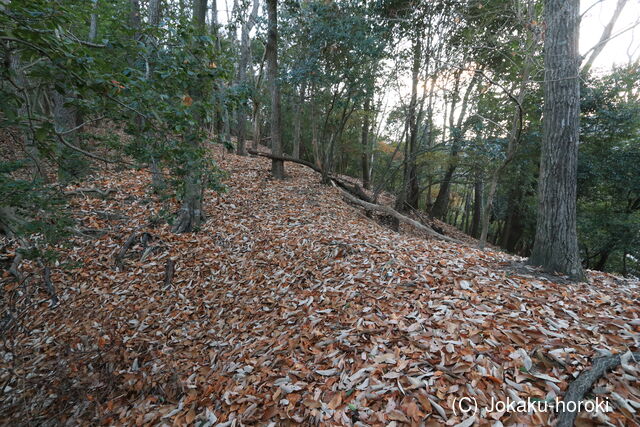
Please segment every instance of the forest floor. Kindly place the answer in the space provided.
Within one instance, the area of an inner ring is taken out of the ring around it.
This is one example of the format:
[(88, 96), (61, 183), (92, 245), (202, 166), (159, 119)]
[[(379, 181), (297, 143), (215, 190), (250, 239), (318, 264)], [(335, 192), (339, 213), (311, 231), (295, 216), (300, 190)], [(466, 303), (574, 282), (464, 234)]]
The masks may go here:
[[(562, 395), (569, 382), (599, 354), (637, 351), (640, 324), (639, 283), (598, 272), (589, 272), (590, 285), (553, 281), (522, 265), (522, 259), (496, 251), (430, 240), (406, 227), (399, 234), (383, 226), (343, 200), (338, 189), (321, 185), (317, 174), (300, 165), (285, 164), (289, 178), (280, 182), (270, 179), (268, 159), (215, 154), (226, 173), (227, 193), (206, 192), (207, 221), (197, 234), (174, 235), (158, 217), (176, 210), (175, 200), (159, 200), (149, 192), (150, 175), (143, 171), (104, 172), (81, 185), (115, 190), (106, 197), (73, 197), (73, 209), (83, 226), (107, 231), (94, 239), (76, 238), (60, 249), (62, 256), (51, 276), (58, 302), (54, 305), (46, 288), (33, 281), (31, 287), (16, 290), (16, 283), (5, 285), (2, 304), (6, 334), (0, 344), (0, 422), (7, 424), (41, 424), (288, 425), (464, 425), (546, 425), (554, 418), (551, 412), (529, 413), (489, 411), (492, 401), (550, 399)], [(639, 372), (626, 364), (601, 379), (592, 393), (611, 402), (612, 412), (581, 416), (581, 425), (635, 425), (640, 409)], [(456, 409), (460, 398), (474, 397), (480, 412), (465, 415)], [(41, 274), (37, 264), (24, 262), (23, 274)], [(131, 246), (118, 263), (118, 255), (132, 234)], [(175, 264), (174, 277), (166, 278), (167, 265)]]

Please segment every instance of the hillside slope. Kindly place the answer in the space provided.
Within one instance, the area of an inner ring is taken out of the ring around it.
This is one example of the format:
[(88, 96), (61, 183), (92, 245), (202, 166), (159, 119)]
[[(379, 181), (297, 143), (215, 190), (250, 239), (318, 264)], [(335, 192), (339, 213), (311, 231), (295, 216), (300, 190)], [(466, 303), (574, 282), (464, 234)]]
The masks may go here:
[[(217, 160), (228, 173), (226, 194), (207, 193), (207, 222), (197, 234), (173, 235), (167, 225), (154, 225), (165, 204), (149, 194), (147, 172), (129, 171), (105, 174), (82, 185), (115, 189), (107, 198), (75, 197), (73, 206), (84, 226), (106, 230), (100, 238), (74, 240), (51, 277), (60, 303), (52, 308), (44, 288), (13, 301), (3, 298), (5, 317), (10, 309), (14, 318), (0, 347), (1, 421), (7, 424), (160, 424), (285, 425), (289, 424), (362, 425), (453, 425), (471, 419), (454, 410), (461, 396), (474, 397), (480, 409), (495, 400), (560, 397), (568, 382), (600, 352), (637, 351), (640, 323), (639, 284), (591, 271), (591, 284), (554, 283), (519, 265), (518, 257), (423, 238), (408, 231), (397, 233), (383, 227), (343, 201), (337, 189), (320, 185), (318, 176), (301, 166), (286, 164), (290, 179), (275, 183), (268, 175), (269, 160), (226, 155)], [(613, 403), (613, 412), (597, 415), (597, 422), (631, 426), (640, 406), (637, 372), (625, 366), (601, 380), (596, 391)], [(484, 411), (475, 415), (479, 423), (544, 425), (552, 419), (551, 413), (527, 414)], [(132, 233), (131, 246), (118, 264), (118, 254)], [(170, 281), (165, 277), (169, 259), (176, 268)], [(25, 274), (38, 267), (26, 263)]]

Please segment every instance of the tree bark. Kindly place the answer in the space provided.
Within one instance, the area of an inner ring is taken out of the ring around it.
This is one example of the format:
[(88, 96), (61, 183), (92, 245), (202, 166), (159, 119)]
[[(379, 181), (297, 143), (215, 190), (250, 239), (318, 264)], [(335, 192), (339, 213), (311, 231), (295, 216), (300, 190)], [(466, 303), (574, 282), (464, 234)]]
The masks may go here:
[(361, 140), (362, 146), (361, 162), (363, 187), (366, 189), (370, 189), (370, 161), (369, 163), (370, 155), (369, 139), (370, 125), (370, 107), (371, 100), (370, 95), (367, 94), (364, 105), (364, 115), (363, 119)]
[(441, 183), (437, 197), (431, 212), (432, 216), (442, 219), (445, 218), (449, 201), (449, 196), (452, 178), (457, 167), (459, 151), (463, 142), (464, 130), (462, 125), (465, 117), (469, 99), (472, 91), (478, 80), (479, 73), (475, 74), (465, 92), (461, 106), (461, 110), (456, 123), (454, 120), (454, 113), (459, 95), (460, 73), (458, 73), (455, 82), (451, 105), (451, 111), (449, 117), (449, 125), (452, 142), (450, 158), (448, 166), (443, 179)]
[[(33, 109), (27, 88), (28, 83), (27, 78), (21, 67), (21, 63), (18, 51), (13, 51), (7, 47), (8, 65), (10, 73), (14, 80), (15, 90), (22, 99), (22, 102), (19, 108), (19, 115), (30, 118), (34, 113)], [(46, 182), (47, 178), (41, 158), (34, 133), (30, 125), (28, 128), (23, 130), (22, 134), (25, 152), (30, 162), (30, 167), (32, 178)]]
[[(152, 176), (152, 187), (155, 193), (161, 193), (165, 190), (166, 184), (162, 172), (162, 166), (158, 160), (156, 155), (152, 152), (149, 165)], [(161, 0), (150, 0), (148, 6), (149, 25), (152, 27), (157, 27), (160, 25), (161, 11)], [(149, 78), (153, 67), (149, 66), (147, 69), (147, 78)], [(154, 45), (155, 49), (156, 40), (152, 37), (147, 40)]]
[(396, 199), (396, 209), (402, 212), (412, 208), (417, 209), (419, 192), (417, 180), (417, 169), (416, 162), (418, 125), (416, 114), (418, 81), (420, 69), (422, 62), (422, 34), (418, 31), (413, 42), (413, 53), (412, 76), (411, 96), (407, 114), (408, 130), (405, 152), (405, 159), (403, 179), (401, 190)]
[(579, 255), (576, 226), (576, 198), (580, 100), (579, 75), (579, 65), (580, 59), (578, 50), (579, 30), (579, 0), (546, 0), (544, 11), (546, 27), (544, 53), (545, 76), (544, 86), (543, 135), (538, 190), (538, 210), (536, 232), (534, 246), (529, 262), (534, 265), (542, 266), (545, 270), (565, 274), (576, 280), (585, 279)]
[[(280, 89), (278, 79), (278, 49), (277, 12), (277, 0), (267, 0), (268, 24), (267, 58), (268, 70), (267, 74), (269, 83), (271, 98), (271, 150), (274, 155), (282, 155), (282, 129), (281, 118)], [(284, 179), (285, 175), (284, 162), (276, 159), (272, 159), (271, 173), (275, 179)]]
[(302, 112), (303, 110), (305, 89), (305, 85), (301, 83), (300, 90), (298, 96), (298, 100), (297, 105), (294, 106), (295, 109), (294, 114), (294, 124), (293, 147), (293, 151), (292, 156), (297, 159), (300, 157), (301, 131)]
[[(173, 232), (180, 233), (191, 232), (199, 228), (204, 219), (204, 215), (202, 207), (203, 191), (202, 173), (199, 162), (191, 158), (184, 184), (184, 194), (182, 200), (182, 204), (176, 220), (173, 226)], [(207, 0), (194, 0), (193, 7), (193, 24), (198, 34), (205, 34), (205, 21), (207, 6)], [(190, 130), (184, 137), (184, 142), (189, 145), (194, 152), (198, 150), (199, 146), (199, 139), (198, 134), (203, 123), (203, 117), (195, 116), (195, 128)], [(193, 95), (194, 103), (201, 99), (204, 95), (201, 87), (197, 83), (191, 90)]]
[[(238, 75), (239, 84), (242, 86), (248, 86), (247, 71), (251, 58), (250, 41), (249, 35), (257, 19), (259, 5), (259, 0), (254, 0), (251, 12), (242, 25), (241, 36), (241, 48)], [(237, 154), (243, 156), (247, 154), (245, 146), (247, 119), (247, 115), (246, 106), (241, 104), (237, 109)]]
[(97, 12), (96, 12), (98, 0), (92, 0), (93, 4), (93, 12), (91, 13), (90, 22), (90, 27), (88, 35), (88, 41), (90, 42), (94, 42), (97, 36), (98, 22)]
[(478, 174), (474, 183), (474, 198), (473, 213), (471, 231), (470, 233), (473, 238), (479, 238), (480, 226), (482, 216), (483, 182), (481, 176)]

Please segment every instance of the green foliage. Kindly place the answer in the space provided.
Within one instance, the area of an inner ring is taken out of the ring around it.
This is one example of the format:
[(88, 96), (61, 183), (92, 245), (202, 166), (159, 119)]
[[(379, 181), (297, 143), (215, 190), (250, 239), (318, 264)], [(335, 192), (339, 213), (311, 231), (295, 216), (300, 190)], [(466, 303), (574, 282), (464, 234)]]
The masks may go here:
[(638, 274), (639, 266), (636, 260), (640, 258), (640, 175), (637, 168), (640, 163), (640, 101), (636, 83), (640, 77), (640, 67), (636, 64), (629, 67), (616, 69), (609, 75), (599, 78), (593, 78), (583, 90), (582, 108), (583, 112), (578, 182), (578, 224), (584, 257), (588, 266)]
[[(229, 108), (244, 99), (246, 92), (224, 93), (219, 89), (232, 78), (233, 65), (225, 51), (217, 52), (212, 37), (197, 33), (187, 18), (170, 4), (165, 5), (162, 25), (150, 26), (143, 10), (137, 24), (132, 21), (133, 12), (129, 1), (99, 2), (95, 10), (92, 2), (77, 2), (69, 0), (16, 0), (0, 7), (0, 52), (4, 57), (0, 90), (0, 128), (9, 129), (15, 140), (22, 142), (28, 155), (18, 163), (1, 163), (0, 195), (3, 212), (8, 212), (15, 236), (43, 235), (46, 241), (60, 238), (69, 227), (68, 216), (59, 215), (66, 204), (52, 186), (45, 183), (49, 176), (41, 170), (41, 163), (58, 166), (58, 180), (63, 181), (74, 179), (90, 171), (92, 159), (98, 158), (117, 164), (125, 155), (144, 165), (154, 159), (169, 170), (165, 174), (178, 197), (183, 191), (184, 177), (195, 169), (200, 170), (209, 186), (221, 191), (220, 170), (206, 154), (207, 129), (216, 105), (216, 97), (223, 96)], [(121, 141), (116, 134), (105, 136), (92, 135), (85, 124), (105, 119), (129, 133), (132, 137)], [(92, 12), (98, 15), (98, 36), (96, 40), (86, 41)], [(94, 153), (97, 143), (111, 149), (108, 159)]]

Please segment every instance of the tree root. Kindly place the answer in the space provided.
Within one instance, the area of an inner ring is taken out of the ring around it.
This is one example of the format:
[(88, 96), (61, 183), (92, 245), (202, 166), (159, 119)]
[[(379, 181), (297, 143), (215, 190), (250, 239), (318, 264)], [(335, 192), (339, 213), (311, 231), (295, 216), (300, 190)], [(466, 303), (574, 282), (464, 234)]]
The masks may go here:
[[(571, 382), (563, 398), (563, 410), (568, 407), (569, 402), (573, 402), (577, 409), (578, 404), (591, 389), (596, 382), (608, 372), (619, 366), (622, 362), (620, 353), (615, 355), (595, 358), (590, 369), (582, 371), (576, 379)], [(556, 427), (569, 427), (573, 426), (578, 413), (577, 411), (565, 411), (559, 411), (557, 420)], [(632, 353), (632, 358), (637, 361), (640, 361), (640, 353)]]

